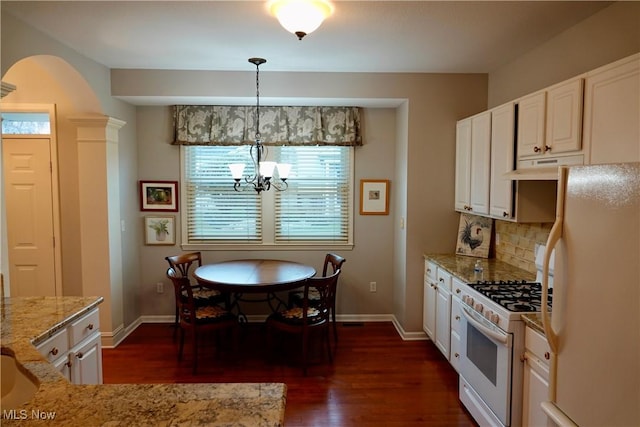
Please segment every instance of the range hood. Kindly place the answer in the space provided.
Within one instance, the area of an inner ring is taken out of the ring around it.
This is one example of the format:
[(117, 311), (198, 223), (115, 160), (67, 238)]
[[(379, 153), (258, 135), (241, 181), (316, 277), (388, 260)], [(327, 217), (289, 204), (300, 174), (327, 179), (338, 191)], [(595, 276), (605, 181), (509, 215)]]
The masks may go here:
[(507, 173), (503, 174), (503, 178), (516, 181), (523, 180), (558, 180), (558, 167), (550, 167), (546, 168), (535, 168), (515, 170)]
[(502, 178), (513, 180), (558, 180), (558, 172), (559, 166), (563, 165), (567, 166), (580, 165), (584, 165), (584, 154), (578, 154), (576, 155), (569, 155), (553, 157), (544, 157), (533, 159), (520, 159), (517, 163), (516, 170), (504, 174)]

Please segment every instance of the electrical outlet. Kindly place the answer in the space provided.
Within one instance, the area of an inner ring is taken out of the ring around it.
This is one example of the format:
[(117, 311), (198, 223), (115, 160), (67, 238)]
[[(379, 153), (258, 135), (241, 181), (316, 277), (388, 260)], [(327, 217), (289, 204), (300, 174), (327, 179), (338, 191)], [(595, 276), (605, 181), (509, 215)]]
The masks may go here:
[(370, 292), (376, 292), (377, 290), (377, 283), (375, 282), (370, 282), (369, 284), (370, 288)]
[(162, 282), (158, 282), (156, 285), (157, 294), (158, 293), (163, 293), (164, 291), (164, 284)]

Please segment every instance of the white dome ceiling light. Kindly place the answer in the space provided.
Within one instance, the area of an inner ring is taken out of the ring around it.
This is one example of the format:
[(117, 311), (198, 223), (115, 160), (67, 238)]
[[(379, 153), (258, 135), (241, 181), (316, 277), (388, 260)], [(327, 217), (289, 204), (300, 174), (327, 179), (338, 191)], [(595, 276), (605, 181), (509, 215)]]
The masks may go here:
[(316, 30), (322, 23), (325, 19), (333, 14), (334, 8), (332, 4), (326, 0), (272, 0), (268, 2), (268, 8), (271, 14), (275, 16), (286, 30), (296, 35), (300, 41), (301, 39), (308, 34)]

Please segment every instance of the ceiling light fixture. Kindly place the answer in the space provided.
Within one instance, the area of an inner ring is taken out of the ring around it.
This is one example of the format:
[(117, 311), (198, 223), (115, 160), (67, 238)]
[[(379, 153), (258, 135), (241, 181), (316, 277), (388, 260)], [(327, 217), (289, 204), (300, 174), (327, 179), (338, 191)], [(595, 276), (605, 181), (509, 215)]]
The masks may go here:
[[(278, 191), (282, 191), (288, 189), (287, 179), (291, 168), (290, 164), (279, 163), (263, 160), (267, 155), (267, 151), (262, 143), (260, 131), (260, 108), (259, 85), (259, 66), (267, 62), (264, 58), (250, 58), (248, 61), (256, 66), (256, 106), (255, 123), (256, 127), (255, 138), (255, 144), (250, 147), (250, 153), (254, 166), (254, 170), (253, 175), (244, 176), (245, 186), (241, 183), (245, 166), (244, 164), (230, 164), (229, 166), (234, 181), (234, 190), (241, 191), (252, 187), (259, 194), (263, 191), (267, 191), (272, 187)], [(277, 169), (280, 181), (272, 181), (274, 169)]]
[(317, 29), (327, 17), (331, 16), (334, 10), (333, 4), (326, 0), (272, 0), (267, 4), (271, 14), (276, 16), (282, 26), (288, 31), (296, 35), (300, 41), (303, 37)]

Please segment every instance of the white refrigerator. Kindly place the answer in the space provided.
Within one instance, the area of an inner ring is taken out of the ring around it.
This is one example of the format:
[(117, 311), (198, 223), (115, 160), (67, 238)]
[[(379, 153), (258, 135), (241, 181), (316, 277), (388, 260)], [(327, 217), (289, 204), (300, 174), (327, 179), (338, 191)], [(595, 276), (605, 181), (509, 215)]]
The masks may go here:
[[(549, 401), (542, 404), (542, 408), (552, 422), (561, 426), (640, 426), (640, 163), (567, 167), (561, 167), (559, 172), (557, 218), (547, 242), (544, 267), (547, 272), (551, 251), (555, 248), (553, 303), (551, 312), (543, 311), (543, 324), (552, 352), (550, 371)], [(543, 299), (547, 293), (547, 274), (543, 273)]]

